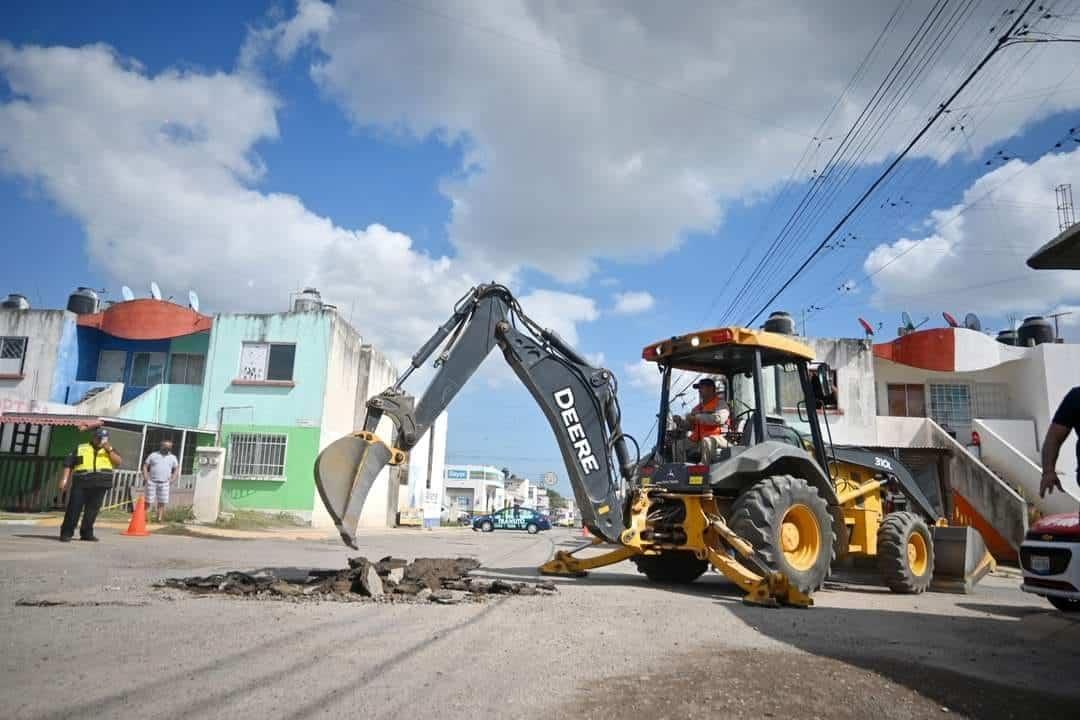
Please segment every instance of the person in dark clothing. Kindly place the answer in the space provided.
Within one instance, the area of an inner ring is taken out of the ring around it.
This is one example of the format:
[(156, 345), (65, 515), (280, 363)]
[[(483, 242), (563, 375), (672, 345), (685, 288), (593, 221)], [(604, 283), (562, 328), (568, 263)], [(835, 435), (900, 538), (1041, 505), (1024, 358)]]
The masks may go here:
[(80, 540), (96, 542), (93, 526), (106, 494), (112, 485), (114, 468), (122, 462), (120, 455), (110, 446), (108, 429), (102, 427), (96, 429), (90, 442), (81, 444), (66, 458), (60, 485), (61, 493), (71, 483), (71, 489), (60, 533), (60, 540), (65, 543), (71, 540), (81, 513)]
[[(1040, 497), (1053, 493), (1054, 490), (1063, 491), (1056, 467), (1061, 447), (1070, 432), (1076, 432), (1080, 437), (1080, 386), (1073, 388), (1065, 397), (1058, 408), (1047, 431), (1042, 452), (1043, 473), (1040, 488)], [(1078, 477), (1080, 477), (1080, 441), (1077, 445)]]

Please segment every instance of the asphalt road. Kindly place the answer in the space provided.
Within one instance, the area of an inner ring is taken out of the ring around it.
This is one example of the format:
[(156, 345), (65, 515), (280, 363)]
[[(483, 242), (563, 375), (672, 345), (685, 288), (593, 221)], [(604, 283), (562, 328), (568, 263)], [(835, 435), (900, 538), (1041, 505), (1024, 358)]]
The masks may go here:
[[(734, 587), (713, 573), (689, 587), (670, 589), (651, 585), (627, 563), (575, 580), (559, 580), (560, 592), (552, 597), (510, 597), (459, 606), (284, 602), (194, 596), (151, 587), (161, 577), (269, 567), (342, 567), (352, 553), (334, 541), (218, 540), (162, 535), (131, 539), (103, 529), (101, 543), (59, 544), (52, 529), (0, 525), (0, 625), (3, 629), (0, 716), (11, 718), (310, 718), (314, 717), (561, 718), (919, 718), (923, 717), (1080, 718), (1080, 620), (1059, 614), (1042, 600), (1019, 593), (1015, 578), (990, 577), (970, 596), (930, 594), (903, 598), (851, 577), (817, 594), (815, 608), (770, 610), (743, 606)], [(398, 530), (363, 535), (361, 553), (369, 557), (476, 556), (492, 575), (527, 580), (555, 548), (579, 543), (570, 532), (477, 534), (466, 530)]]

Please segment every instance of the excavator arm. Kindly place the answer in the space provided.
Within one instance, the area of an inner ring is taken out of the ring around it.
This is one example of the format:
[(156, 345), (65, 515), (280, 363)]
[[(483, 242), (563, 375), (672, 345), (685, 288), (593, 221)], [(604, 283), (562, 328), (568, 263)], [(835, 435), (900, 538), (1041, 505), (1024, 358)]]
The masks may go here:
[[(379, 473), (386, 465), (400, 465), (496, 345), (543, 412), (554, 432), (583, 521), (594, 535), (616, 544), (625, 526), (626, 489), (636, 473), (637, 458), (631, 458), (627, 442), (633, 440), (622, 432), (616, 379), (609, 370), (593, 367), (554, 331), (543, 329), (523, 312), (510, 290), (496, 283), (473, 287), (456, 305), (452, 315), (413, 356), (409, 367), (390, 388), (369, 399), (363, 430), (337, 440), (322, 451), (314, 463), (317, 488), (345, 543), (356, 548), (355, 534), (364, 502)], [(403, 389), (404, 382), (446, 342), (435, 362), (437, 372), (416, 405)], [(393, 442), (388, 444), (376, 434), (383, 417), (389, 418), (395, 427)]]

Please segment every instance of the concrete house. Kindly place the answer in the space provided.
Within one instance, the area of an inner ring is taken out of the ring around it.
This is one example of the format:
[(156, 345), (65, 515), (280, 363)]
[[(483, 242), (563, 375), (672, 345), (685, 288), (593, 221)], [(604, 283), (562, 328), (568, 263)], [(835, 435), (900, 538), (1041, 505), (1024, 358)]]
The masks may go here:
[[(332, 307), (323, 305), (313, 290), (297, 300), (291, 312), (268, 314), (216, 314), (209, 342), (204, 386), (199, 409), (199, 426), (216, 429), (226, 453), (221, 509), (243, 509), (288, 513), (318, 526), (332, 524), (314, 485), (313, 465), (320, 449), (364, 424), (366, 400), (392, 384), (398, 374), (387, 358), (368, 343)], [(361, 519), (361, 526), (386, 527), (395, 524), (399, 505), (400, 469), (385, 468), (370, 491)], [(428, 465), (439, 472), (445, 448), (445, 420), (440, 441), (435, 442), (432, 463), (414, 453), (410, 465), (410, 479), (424, 487)], [(393, 424), (385, 417), (377, 432), (388, 441), (393, 437)], [(425, 436), (417, 447), (431, 452), (433, 443)]]

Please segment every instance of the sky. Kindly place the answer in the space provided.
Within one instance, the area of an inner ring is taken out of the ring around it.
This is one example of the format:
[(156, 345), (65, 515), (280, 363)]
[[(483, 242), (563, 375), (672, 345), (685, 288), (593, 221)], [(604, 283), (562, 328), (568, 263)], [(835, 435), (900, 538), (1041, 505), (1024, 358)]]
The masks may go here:
[[(1055, 186), (1080, 182), (1080, 43), (1060, 42), (1080, 35), (1080, 0), (1047, 0), (1024, 17), (1015, 41), (997, 52), (846, 222), (837, 224), (994, 46), (1026, 3), (1002, 0), (882, 0), (878, 2), (686, 2), (674, 7), (643, 1), (401, 0), (267, 2), (220, 3), (46, 2), (0, 8), (0, 232), (5, 250), (0, 280), (39, 307), (59, 307), (78, 284), (103, 288), (115, 299), (124, 283), (145, 296), (151, 278), (180, 302), (195, 288), (205, 311), (283, 311), (291, 291), (314, 284), (362, 334), (402, 366), (471, 285), (494, 280), (510, 285), (527, 311), (619, 377), (625, 429), (645, 443), (656, 409), (656, 374), (639, 356), (651, 341), (705, 327), (759, 324), (772, 309), (790, 311), (809, 335), (858, 337), (860, 316), (878, 328), (878, 340), (894, 337), (902, 310), (929, 327), (943, 325), (942, 313), (976, 313), (990, 332), (1027, 315), (1076, 309), (1061, 319), (1064, 336), (1080, 341), (1080, 273), (1030, 271), (1023, 260), (1059, 231)], [(552, 434), (530, 398), (495, 356), (451, 406), (448, 460), (495, 464), (530, 476), (563, 471)], [(774, 300), (786, 280), (812, 256), (804, 271)]]

